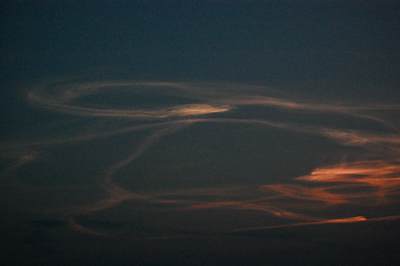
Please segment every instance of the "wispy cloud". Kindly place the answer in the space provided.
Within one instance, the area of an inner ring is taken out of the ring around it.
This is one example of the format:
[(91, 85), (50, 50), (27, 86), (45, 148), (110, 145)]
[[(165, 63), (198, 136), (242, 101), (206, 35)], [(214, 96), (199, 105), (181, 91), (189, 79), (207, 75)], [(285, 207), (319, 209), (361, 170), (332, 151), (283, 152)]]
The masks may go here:
[[(147, 135), (136, 144), (129, 154), (106, 166), (100, 175), (96, 175), (93, 180), (105, 193), (104, 198), (90, 203), (71, 203), (68, 207), (49, 209), (46, 213), (61, 213), (73, 229), (92, 234), (98, 233), (77, 223), (74, 217), (113, 208), (126, 201), (141, 202), (154, 205), (155, 210), (161, 205), (164, 212), (182, 212), (221, 209), (235, 211), (239, 215), (245, 211), (254, 211), (279, 219), (280, 224), (234, 229), (240, 231), (332, 223), (348, 223), (399, 219), (400, 215), (395, 212), (372, 217), (362, 213), (344, 216), (337, 212), (331, 211), (332, 207), (339, 208), (356, 205), (365, 208), (373, 206), (385, 206), (392, 210), (398, 210), (400, 191), (400, 133), (397, 127), (400, 105), (345, 103), (322, 103), (290, 96), (261, 86), (215, 83), (132, 82), (91, 83), (59, 85), (52, 84), (27, 92), (27, 100), (35, 106), (55, 112), (64, 113), (104, 125), (89, 131), (78, 131), (74, 136), (48, 138), (45, 133), (40, 137), (29, 141), (25, 139), (3, 143), (1, 150), (3, 157), (13, 158), (3, 174), (3, 180), (7, 178), (8, 186), (13, 183), (12, 174), (18, 181), (18, 170), (32, 162), (44, 160), (38, 151), (51, 150), (60, 145), (76, 145), (92, 140), (141, 131)], [(228, 181), (223, 187), (213, 187), (198, 189), (189, 189), (133, 192), (114, 181), (117, 174), (157, 144), (160, 139), (177, 133), (197, 123), (257, 125), (285, 130), (294, 134), (299, 133), (317, 135), (336, 141), (339, 147), (358, 148), (351, 151), (355, 154), (351, 160), (318, 167), (309, 174), (281, 183), (267, 183), (263, 185), (232, 186)], [(105, 106), (89, 106), (81, 103), (83, 98), (103, 94), (107, 97), (109, 91), (156, 94), (171, 95), (196, 102), (160, 107), (143, 108), (134, 106), (127, 108), (112, 108)], [(272, 118), (262, 111), (267, 107), (295, 114), (302, 112), (315, 115), (333, 114), (337, 117), (350, 117), (356, 121), (366, 121), (380, 125), (376, 130), (363, 130), (358, 127), (327, 127), (327, 120), (322, 124), (291, 120), (279, 120), (279, 116)], [(260, 107), (257, 118), (241, 116), (242, 106)], [(82, 125), (72, 121), (70, 126), (78, 129)], [(391, 116), (382, 116), (381, 112), (389, 112)], [(114, 126), (110, 121), (119, 121)], [(22, 184), (15, 182), (16, 188)], [(109, 235), (102, 232), (98, 235)]]

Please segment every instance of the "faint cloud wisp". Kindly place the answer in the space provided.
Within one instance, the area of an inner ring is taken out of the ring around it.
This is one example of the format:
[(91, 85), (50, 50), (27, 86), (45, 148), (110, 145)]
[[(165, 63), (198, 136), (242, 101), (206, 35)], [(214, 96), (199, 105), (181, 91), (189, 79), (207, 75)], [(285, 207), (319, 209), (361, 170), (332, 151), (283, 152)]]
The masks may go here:
[[(208, 210), (221, 210), (234, 212), (239, 216), (246, 211), (254, 211), (275, 219), (269, 224), (261, 226), (235, 227), (231, 231), (239, 231), (331, 223), (347, 223), (399, 219), (399, 214), (395, 211), (399, 205), (400, 187), (400, 133), (390, 116), (385, 117), (377, 113), (389, 109), (392, 115), (399, 115), (400, 107), (395, 105), (376, 104), (366, 105), (311, 102), (284, 95), (261, 86), (213, 83), (123, 82), (90, 83), (61, 85), (50, 84), (28, 92), (27, 99), (33, 106), (68, 116), (72, 133), (64, 132), (59, 121), (54, 122), (55, 137), (46, 136), (50, 132), (42, 132), (39, 137), (28, 140), (8, 141), (3, 143), (1, 153), (9, 165), (3, 172), (3, 186), (21, 188), (18, 176), (21, 172), (29, 170), (29, 165), (44, 159), (35, 155), (43, 150), (53, 151), (60, 147), (79, 145), (98, 139), (107, 139), (114, 136), (132, 134), (132, 143), (120, 149), (126, 151), (123, 156), (116, 156), (98, 173), (92, 176), (92, 181), (104, 195), (99, 199), (73, 200), (65, 207), (39, 208), (38, 212), (57, 215), (68, 221), (72, 229), (91, 234), (106, 235), (84, 227), (75, 218), (115, 208), (125, 202), (151, 205), (154, 210), (161, 212), (184, 213)], [(267, 180), (263, 185), (246, 184), (238, 186), (228, 183), (213, 187), (171, 189), (167, 187), (158, 190), (134, 191), (115, 181), (115, 176), (152, 149), (162, 139), (199, 124), (209, 124), (254, 125), (282, 130), (294, 134), (309, 134), (328, 139), (338, 146), (347, 148), (353, 155), (351, 159), (338, 163), (332, 161), (316, 168), (308, 174), (280, 183)], [(108, 93), (136, 95), (162, 95), (171, 100), (162, 106), (152, 105), (115, 107), (98, 100), (99, 96), (110, 97)], [(319, 119), (323, 115), (329, 115), (337, 120), (349, 118), (359, 122), (354, 125), (330, 125), (328, 118)], [(313, 119), (281, 119), (280, 112), (296, 115), (306, 114)], [(338, 209), (348, 209), (352, 206), (362, 207), (356, 212), (345, 211), (343, 215)], [(370, 208), (384, 206), (385, 212), (372, 214)], [(257, 118), (251, 116), (250, 108), (257, 108)], [(12, 198), (19, 202), (18, 195)], [(46, 171), (43, 166), (38, 171)]]

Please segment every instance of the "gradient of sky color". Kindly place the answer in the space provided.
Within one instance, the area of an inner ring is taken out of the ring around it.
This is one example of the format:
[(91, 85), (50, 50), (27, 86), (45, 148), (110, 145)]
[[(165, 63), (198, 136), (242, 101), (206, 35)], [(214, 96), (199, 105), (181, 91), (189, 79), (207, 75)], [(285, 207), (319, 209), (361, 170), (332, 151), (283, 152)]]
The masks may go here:
[(0, 171), (1, 259), (3, 265), (28, 264), (181, 265), (322, 265), (396, 265), (399, 259), (400, 213), (400, 102), (400, 1), (28, 1), (3, 1), (1, 7)]

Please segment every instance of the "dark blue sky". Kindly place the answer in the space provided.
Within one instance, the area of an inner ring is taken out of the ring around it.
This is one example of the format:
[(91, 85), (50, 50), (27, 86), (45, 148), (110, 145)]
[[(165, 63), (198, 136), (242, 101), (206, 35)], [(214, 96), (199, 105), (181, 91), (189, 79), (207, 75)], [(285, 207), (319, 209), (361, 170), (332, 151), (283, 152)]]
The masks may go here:
[(3, 34), (2, 39), (3, 76), (19, 79), (32, 79), (48, 76), (64, 75), (68, 73), (82, 74), (86, 71), (111, 71), (135, 78), (165, 80), (215, 80), (253, 82), (305, 90), (313, 86), (315, 90), (338, 90), (342, 92), (354, 91), (372, 93), (375, 89), (392, 90), (399, 86), (400, 66), (399, 60), (400, 32), (400, 3), (396, 1), (304, 1), (299, 4), (288, 1), (146, 1), (11, 1), (2, 5)]
[(399, 179), (400, 20), (400, 1), (91, 1), (34, 0), (30, 1), (0, 1), (0, 246), (8, 247), (1, 250), (0, 264), (105, 265), (335, 265), (390, 265), (399, 260)]

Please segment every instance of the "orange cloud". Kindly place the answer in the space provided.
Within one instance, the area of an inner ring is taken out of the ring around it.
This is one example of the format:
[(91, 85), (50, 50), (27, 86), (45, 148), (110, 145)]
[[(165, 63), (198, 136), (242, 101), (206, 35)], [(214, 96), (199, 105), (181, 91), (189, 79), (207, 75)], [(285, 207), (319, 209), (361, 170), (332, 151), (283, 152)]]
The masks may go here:
[[(273, 95), (279, 94), (263, 87), (228, 84), (205, 84), (161, 82), (111, 82), (46, 86), (26, 93), (28, 100), (33, 104), (49, 110), (75, 115), (93, 121), (102, 121), (102, 125), (115, 118), (118, 122), (118, 126), (98, 127), (85, 134), (63, 139), (48, 139), (24, 144), (10, 145), (5, 148), (18, 150), (19, 160), (5, 170), (6, 174), (10, 175), (18, 168), (40, 158), (33, 152), (19, 151), (33, 147), (51, 148), (59, 144), (81, 142), (96, 138), (103, 138), (111, 135), (149, 130), (149, 134), (130, 154), (107, 167), (103, 174), (95, 178), (97, 183), (106, 193), (105, 197), (93, 203), (81, 206), (72, 206), (63, 210), (65, 216), (70, 216), (70, 226), (76, 230), (96, 234), (75, 222), (72, 217), (111, 208), (124, 201), (144, 201), (151, 204), (164, 204), (171, 207), (162, 210), (181, 211), (226, 208), (239, 211), (250, 210), (259, 211), (282, 220), (282, 225), (239, 229), (248, 230), (330, 223), (346, 223), (400, 219), (400, 215), (367, 218), (362, 216), (332, 218), (334, 214), (324, 216), (321, 212), (333, 207), (356, 205), (366, 207), (370, 206), (399, 205), (397, 197), (400, 196), (400, 138), (395, 119), (374, 115), (376, 111), (384, 111), (399, 112), (399, 105), (372, 104), (368, 105), (353, 104), (318, 103), (282, 96), (265, 96), (266, 90)], [(361, 160), (317, 168), (308, 175), (302, 176), (284, 184), (272, 184), (251, 187), (219, 188), (175, 191), (137, 194), (121, 187), (112, 180), (115, 174), (143, 154), (162, 137), (180, 131), (192, 123), (210, 123), (257, 124), (289, 131), (295, 134), (299, 132), (325, 136), (351, 148), (355, 146), (364, 150), (358, 155)], [(387, 133), (364, 130), (328, 128), (322, 126), (273, 121), (268, 118), (246, 119), (234, 118), (234, 112), (244, 106), (252, 105), (297, 112), (301, 111), (315, 114), (328, 113), (366, 119), (390, 129)], [(89, 107), (79, 104), (79, 98), (111, 91), (134, 91), (156, 93), (162, 91), (167, 94), (194, 100), (195, 104), (181, 104), (164, 108), (159, 107), (146, 109), (135, 107), (125, 109), (102, 107)], [(231, 117), (217, 115), (232, 111)], [(133, 124), (139, 120), (151, 122)], [(315, 210), (321, 210), (315, 218)]]

